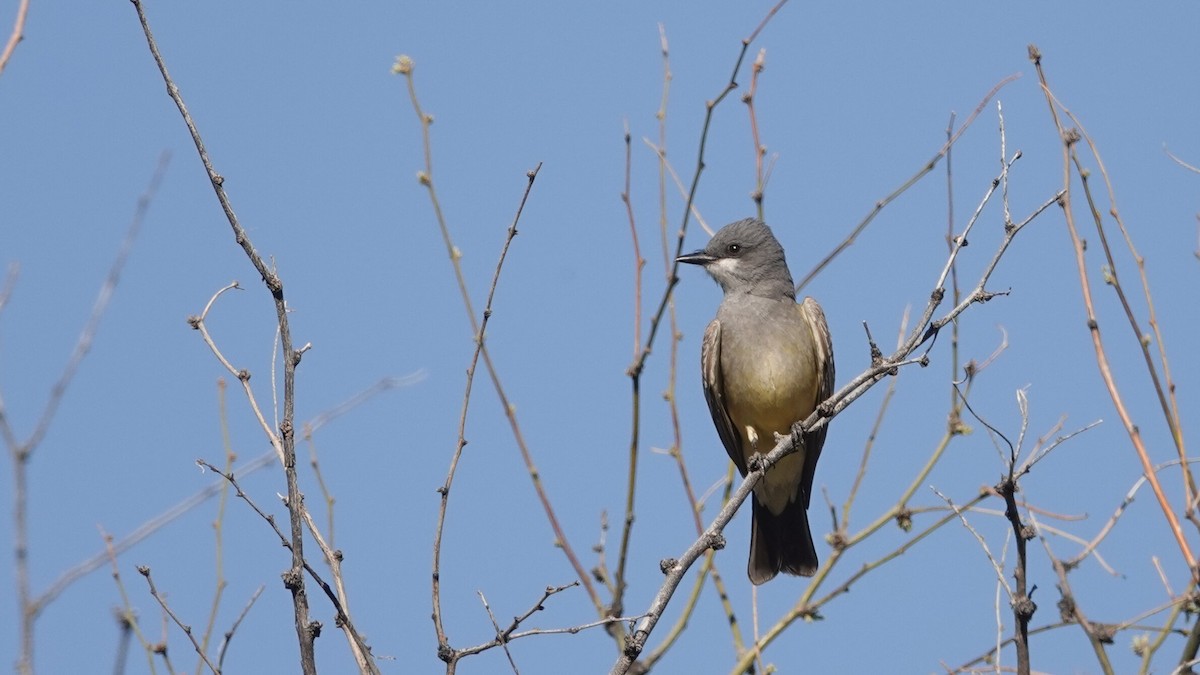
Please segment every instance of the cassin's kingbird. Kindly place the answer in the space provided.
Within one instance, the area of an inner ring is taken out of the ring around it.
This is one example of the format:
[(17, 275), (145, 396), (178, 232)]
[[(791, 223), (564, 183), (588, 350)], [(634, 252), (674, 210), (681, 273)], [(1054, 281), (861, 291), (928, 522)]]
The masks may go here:
[[(705, 333), (701, 353), (704, 394), (721, 441), (743, 477), (749, 460), (755, 453), (767, 454), (775, 445), (775, 434), (789, 435), (793, 424), (808, 417), (833, 392), (835, 372), (831, 338), (821, 306), (811, 297), (798, 304), (782, 247), (764, 222), (748, 218), (728, 225), (716, 233), (704, 249), (676, 258), (680, 262), (702, 265), (723, 289), (724, 298)], [(819, 567), (807, 516), (816, 464), (827, 432), (824, 426), (804, 436), (802, 445), (767, 471), (754, 489), (748, 577), (756, 586), (770, 580), (779, 572), (811, 577)]]

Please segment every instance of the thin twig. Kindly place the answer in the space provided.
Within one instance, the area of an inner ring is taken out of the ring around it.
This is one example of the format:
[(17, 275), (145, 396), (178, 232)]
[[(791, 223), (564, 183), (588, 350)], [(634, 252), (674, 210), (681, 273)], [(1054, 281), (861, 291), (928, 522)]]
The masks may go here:
[(996, 575), (998, 582), (1005, 590), (1011, 602), (1014, 592), (1013, 588), (1007, 582), (1002, 565), (992, 553), (983, 536), (967, 520), (964, 509), (955, 505), (952, 499), (932, 486), (930, 489), (941, 499), (945, 502), (962, 524), (975, 538)]
[[(1054, 554), (1046, 537), (1039, 532), (1038, 536), (1058, 577), (1058, 587), (1060, 594), (1059, 609), (1063, 619), (1072, 618), (1080, 626), (1092, 647), (1101, 669), (1107, 675), (1113, 675), (1114, 671), (1104, 645), (1112, 642), (1112, 633), (1103, 631), (1099, 625), (1090, 622), (1079, 605), (1068, 580), (1068, 569), (1061, 560)], [(1041, 529), (1035, 516), (1030, 512), (1029, 517), (1036, 532)]]
[[(644, 137), (642, 142), (655, 153), (661, 164), (670, 176), (681, 198), (687, 200), (688, 190), (672, 164), (666, 156), (665, 146), (655, 143)], [(715, 235), (715, 230), (709, 225), (700, 212), (697, 206), (694, 202), (690, 208), (692, 216), (709, 237)], [(672, 269), (671, 259), (667, 259), (668, 270)], [(664, 242), (665, 250), (669, 256), (671, 251)], [(664, 238), (666, 233), (664, 224)]]
[(759, 220), (765, 220), (763, 204), (766, 180), (764, 174), (764, 166), (763, 159), (766, 153), (766, 147), (761, 143), (756, 112), (754, 107), (759, 75), (765, 70), (765, 48), (759, 50), (758, 54), (751, 67), (751, 82), (746, 94), (741, 99), (747, 106), (750, 124), (755, 162), (755, 185), (750, 194), (755, 204)]
[(672, 259), (672, 271), (657, 308), (651, 319), (650, 326), (641, 350), (626, 372), (639, 373), (643, 370), (651, 352), (659, 327), (666, 312), (674, 287), (678, 282), (678, 262), (674, 260), (682, 254), (688, 224), (701, 176), (705, 168), (705, 153), (714, 110), (738, 86), (737, 78), (746, 54), (750, 46), (771, 19), (788, 0), (781, 0), (768, 11), (764, 18), (747, 38), (743, 39), (741, 48), (728, 81), (716, 97), (705, 104), (706, 111), (699, 141), (696, 166), (688, 193)]
[(2, 53), (0, 53), (0, 74), (2, 74), (13, 54), (17, 46), (24, 39), (24, 27), (27, 17), (30, 0), (20, 0), (14, 22), (13, 29)]
[[(224, 481), (214, 481), (209, 485), (148, 521), (112, 544), (115, 554), (121, 554), (144, 540), (214, 496), (220, 494)], [(77, 581), (103, 566), (108, 559), (108, 555), (104, 550), (72, 567), (59, 576), (51, 586), (33, 601), (34, 611), (39, 613), (69, 587)], [(274, 451), (269, 451), (235, 469), (235, 474), (243, 477), (272, 464), (275, 457)]]
[[(333, 549), (320, 532), (309, 511), (305, 509), (303, 514), (310, 533), (321, 550), (330, 569), (335, 589), (343, 617), (350, 617), (349, 603), (341, 567), (343, 556), (342, 551)], [(336, 625), (343, 630), (349, 647), (354, 657), (360, 673), (367, 675), (379, 675), (380, 671), (368, 646), (363, 643), (348, 621), (338, 621)]]
[(609, 617), (575, 626), (551, 629), (532, 629), (518, 632), (518, 628), (536, 613), (544, 609), (544, 604), (549, 598), (570, 588), (578, 586), (578, 582), (573, 582), (562, 586), (546, 587), (541, 598), (528, 610), (519, 616), (514, 617), (508, 626), (498, 631), (496, 637), (491, 641), (460, 650), (460, 657), (476, 654), (508, 643), (514, 640), (535, 635), (560, 634), (575, 634), (587, 629), (619, 623), (628, 623), (641, 617)]
[(145, 190), (138, 198), (136, 210), (93, 306), (91, 313), (63, 371), (52, 389), (51, 395), (33, 432), (22, 450), (27, 455), (32, 454), (46, 434), (65, 393), (79, 366), (90, 350), (101, 321), (113, 296), (123, 270), (150, 206), (160, 186), (170, 162), (170, 153), (164, 151), (160, 156), (150, 181)]
[(1050, 453), (1064, 442), (1101, 424), (1101, 420), (1096, 420), (1064, 435), (1057, 436), (1054, 441), (1047, 445), (1043, 448), (1039, 449), (1043, 441), (1041, 438), (1030, 453), (1030, 458), (1022, 465), (1018, 471), (1018, 475), (1023, 475), (1029, 473), (1033, 467)]
[[(615, 576), (613, 580), (613, 595), (607, 611), (611, 616), (624, 614), (624, 594), (627, 586), (626, 571), (635, 515), (634, 511), (637, 482), (637, 475), (641, 425), (641, 371), (630, 371), (631, 390), (630, 411), (630, 430), (624, 512)], [(641, 252), (630, 191), (632, 168), (631, 135), (626, 121), (624, 137), (625, 157), (624, 188), (620, 197), (625, 206), (634, 256), (634, 319), (633, 358), (637, 357), (641, 339), (641, 326), (644, 259)], [(619, 647), (623, 647), (624, 631), (615, 634)]]
[[(11, 297), (16, 285), (20, 270), (20, 264), (16, 261), (11, 261), (7, 268), (3, 284), (0, 284), (0, 313), (2, 313)], [(11, 444), (16, 445), (15, 438)]]
[[(495, 616), (482, 591), (476, 591), (479, 597), (497, 634), (500, 635), (500, 628)], [(505, 640), (501, 640), (500, 645), (506, 656), (515, 675), (519, 675), (519, 670)]]
[(393, 389), (407, 387), (422, 382), (427, 376), (427, 372), (422, 368), (408, 375), (397, 377), (385, 377), (340, 403), (319, 413), (302, 425), (306, 437), (310, 437), (323, 427), (361, 405), (377, 395)]
[(231, 626), (229, 630), (225, 632), (220, 646), (218, 652), (218, 669), (223, 668), (223, 663), (230, 643), (238, 628), (264, 590), (265, 586), (260, 585), (255, 591), (234, 622)]
[(188, 317), (187, 323), (201, 334), (202, 339), (216, 358), (227, 371), (240, 382), (248, 403), (264, 434), (273, 448), (281, 465), (286, 465), (283, 440), (275, 431), (276, 427), (265, 416), (250, 383), (251, 375), (250, 370), (238, 368), (231, 363), (219, 347), (209, 331), (207, 320), (209, 313), (222, 295), (231, 290), (242, 290), (240, 283), (235, 280), (215, 292), (199, 315)]
[[(475, 332), (475, 347), (467, 373), (465, 388), (459, 421), (457, 442), (444, 484), (439, 488), (440, 502), (433, 546), (432, 600), (433, 610), (432, 617), (438, 641), (438, 656), (452, 669), (463, 654), (451, 646), (444, 628), (441, 605), (441, 569), (440, 565), (441, 547), (450, 492), (458, 464), (467, 443), (465, 432), (475, 373), (481, 354), (486, 359), (486, 328), (492, 313), (492, 304), (502, 269), (510, 246), (517, 233), (517, 226), (541, 166), (540, 162), (535, 168), (527, 173), (527, 182), (516, 212), (507, 231), (507, 235), (494, 271), (484, 310)], [(493, 378), (493, 382), (499, 387), (499, 381)], [(549, 509), (548, 501), (543, 503)], [(552, 511), (548, 511), (553, 519)]]
[[(18, 602), (21, 615), (20, 646), (17, 669), (22, 675), (30, 675), (33, 671), (35, 621), (44, 607), (32, 594), (29, 570), (28, 469), (33, 454), (45, 437), (61, 403), (83, 360), (87, 356), (116, 288), (135, 241), (169, 164), (170, 154), (165, 152), (160, 157), (147, 187), (139, 197), (133, 216), (94, 303), (91, 312), (61, 373), (54, 385), (33, 431), (25, 441), (21, 442), (8, 420), (2, 396), (0, 399), (0, 432), (7, 447), (13, 467), (14, 531), (13, 543), (18, 591)], [(15, 284), (17, 266), (10, 266), (8, 278), (0, 295), (1, 308)]]
[[(747, 670), (758, 652), (764, 649), (780, 636), (787, 627), (798, 620), (812, 620), (820, 617), (819, 610), (834, 599), (849, 592), (853, 585), (868, 574), (905, 554), (931, 534), (955, 519), (956, 515), (948, 509), (946, 514), (890, 552), (860, 567), (843, 582), (816, 601), (811, 600), (816, 584), (811, 584), (802, 596), (780, 620), (763, 634), (761, 638), (745, 652), (730, 669), (731, 675), (739, 675)], [(821, 566), (821, 570), (829, 570), (844, 553), (845, 549), (835, 548), (828, 562)], [(962, 510), (969, 510), (987, 498), (989, 494), (980, 494), (963, 506)], [(818, 570), (818, 577), (822, 576), (822, 572)]]
[[(955, 225), (953, 166), (953, 148), (954, 128), (958, 113), (951, 111), (945, 132), (947, 146), (945, 156), (947, 211), (947, 226), (945, 239), (948, 252), (952, 251), (955, 244), (954, 239)], [(959, 349), (960, 333), (958, 321), (951, 324), (949, 367), (951, 382), (959, 377), (959, 366), (960, 360)], [(961, 423), (961, 409), (957, 392), (951, 387), (951, 404), (946, 427), (956, 431)], [(956, 304), (961, 300), (957, 260), (951, 269), (951, 292), (952, 302)], [(968, 382), (974, 372), (968, 371), (967, 376)], [(903, 329), (899, 339), (903, 341)], [(1000, 156), (1005, 157), (1003, 148)]]
[[(972, 667), (976, 665), (985, 663), (994, 664), (999, 654), (999, 650), (1013, 642), (1015, 638), (1008, 638), (977, 657), (955, 668), (945, 668), (950, 675), (966, 672), (977, 673)], [(1071, 622), (1061, 621), (1029, 630), (1030, 636), (1072, 625)]]
[[(154, 647), (142, 631), (135, 611), (121, 576), (116, 554), (111, 536), (101, 528), (100, 533), (105, 545), (105, 556), (111, 567), (111, 575), (121, 600), (121, 607), (117, 610), (118, 618), (122, 625), (123, 632), (131, 632), (138, 640), (147, 659), (148, 664), (151, 674), (156, 673), (154, 662)], [(124, 675), (123, 671), (117, 675)]]
[(642, 274), (646, 261), (641, 252), (636, 223), (631, 198), (632, 155), (631, 142), (631, 134), (629, 130), (628, 120), (625, 120), (623, 139), (625, 151), (624, 187), (620, 196), (621, 200), (624, 205), (629, 226), (634, 257), (634, 301), (633, 324), (634, 331), (633, 346), (635, 353), (641, 340), (641, 324)]
[[(558, 546), (568, 560), (587, 592), (597, 612), (603, 613), (604, 605), (559, 522), (515, 413), (516, 407), (510, 402), (486, 344), (480, 353), (508, 422), (516, 444)], [(467, 287), (461, 263), (462, 253), (454, 244), (436, 192), (432, 166), (432, 149), (430, 129), (434, 118), (422, 109), (416, 90), (413, 74), (414, 64), (410, 57), (402, 55), (395, 62), (391, 72), (405, 76), (411, 103), (421, 125), (425, 168), (418, 173), (418, 180), (427, 190), (441, 234), (454, 270), (457, 283), (470, 324), (473, 337), (480, 334), (479, 325)]]
[[(1075, 144), (1071, 146), (1071, 159), (1078, 173), (1108, 265), (1106, 269), (1106, 282), (1115, 290), (1140, 350), (1179, 458), (1183, 460), (1187, 458), (1175, 386), (1166, 352), (1165, 342), (1159, 324), (1143, 256), (1138, 251), (1117, 206), (1115, 189), (1097, 145), (1080, 121), (1068, 108), (1055, 98), (1057, 105), (1073, 123), (1096, 161), (1105, 185), (1110, 206), (1108, 212), (1114, 219), (1138, 270), (1147, 312), (1147, 322), (1151, 329), (1162, 370), (1161, 381), (1150, 350), (1151, 341), (1141, 327), (1119, 280), (1116, 263), (1103, 228), (1103, 223), (1091, 192), (1089, 178), (1090, 172), (1084, 169)], [(1200, 496), (1188, 462), (1184, 461), (1180, 465), (1184, 481), (1184, 510), (1190, 515), (1193, 505)]]
[(197, 653), (206, 665), (217, 675), (221, 673), (218, 667), (212, 663), (195, 637), (191, 627), (183, 623), (159, 593), (153, 581), (150, 568), (141, 564), (136, 570), (146, 579), (151, 594), (167, 614), (188, 637)]
[(425, 370), (418, 370), (412, 374), (402, 377), (386, 377), (348, 399), (320, 413), (301, 425), (303, 439), (309, 446), (309, 462), (321, 493), (327, 511), (327, 539), (330, 547), (336, 547), (335, 526), (335, 516), (334, 512), (336, 500), (326, 482), (318, 460), (317, 446), (314, 435), (320, 428), (347, 413), (380, 393), (396, 388), (421, 382), (426, 376)]
[(1194, 173), (1200, 174), (1200, 168), (1197, 167), (1183, 160), (1171, 152), (1164, 143), (1163, 151), (1176, 163), (1182, 167)]
[[(228, 483), (222, 480), (217, 507), (217, 515), (213, 522), (214, 536), (214, 567), (215, 577), (213, 598), (206, 626), (202, 634), (201, 649), (207, 653), (223, 593), (227, 585), (224, 574), (224, 528), (226, 509), (228, 498)], [(225, 472), (232, 472), (236, 457), (231, 440), (228, 421), (228, 412), (226, 402), (226, 383), (223, 377), (217, 381), (218, 407), (222, 445), (225, 451)], [(201, 675), (203, 664), (198, 662), (196, 670), (197, 675)]]
[[(888, 387), (881, 401), (880, 405), (864, 446), (858, 469), (851, 487), (843, 504), (840, 521), (835, 523), (836, 536), (841, 536), (849, 527), (851, 510), (864, 480), (875, 441), (885, 418), (896, 389), (898, 377), (890, 378)], [(906, 307), (900, 322), (897, 340), (897, 347), (902, 345), (906, 335), (910, 311), (910, 307)]]
[(1063, 171), (1063, 184), (1061, 203), (1069, 235), (1072, 241), (1084, 308), (1087, 316), (1087, 325), (1095, 353), (1099, 372), (1120, 419), (1140, 461), (1166, 521), (1172, 532), (1186, 564), (1194, 580), (1200, 581), (1200, 572), (1197, 568), (1195, 556), (1155, 472), (1139, 430), (1127, 408), (1115, 380), (1101, 336), (1099, 322), (1096, 315), (1084, 252), (1084, 245), (1075, 224), (1070, 195), (1073, 145), (1080, 137), (1078, 131), (1065, 129), (1058, 115), (1058, 107), (1050, 89), (1041, 64), (1041, 51), (1034, 45), (1029, 45), (1029, 57), (1033, 61), (1055, 125), (1062, 141)]
[[(321, 589), (332, 605), (336, 613), (335, 620), (351, 637), (363, 653), (370, 655), (372, 651), (353, 624), (350, 617), (345, 611), (337, 593), (320, 575), (306, 559), (301, 559), (301, 570), (289, 569), (283, 575), (285, 586), (290, 588), (301, 582), (294, 578), (305, 571)], [(225, 479), (234, 487), (236, 496), (244, 502), (269, 525), (280, 541), (281, 545), (290, 551), (292, 547), (292, 541), (279, 527), (274, 516), (263, 511), (248, 494), (243, 491), (235, 476), (224, 472), (203, 459), (197, 459), (196, 464), (213, 472)], [(310, 629), (319, 634), (322, 626), (319, 622), (314, 622)], [(294, 510), (285, 503), (290, 515)]]
[[(666, 388), (662, 395), (667, 405), (673, 439), (668, 454), (675, 460), (697, 537), (703, 532), (703, 499), (696, 496), (684, 456), (682, 431), (676, 395), (680, 349), (683, 336), (679, 328), (675, 300), (673, 295), (668, 304), (671, 337)], [(655, 152), (658, 159), (658, 177), (659, 229), (664, 278), (669, 283), (673, 269), (668, 223), (667, 180), (669, 175), (682, 195), (686, 198), (686, 192), (677, 174), (666, 157), (667, 139), (668, 100), (672, 77), (668, 41), (663, 25), (659, 24), (660, 42), (663, 65), (663, 81), (660, 107), (656, 114), (658, 122), (658, 146), (646, 142)], [(665, 656), (689, 624), (696, 608), (706, 579), (710, 578), (717, 593), (731, 631), (735, 651), (743, 649), (743, 640), (738, 622), (722, 578), (716, 565), (714, 555), (711, 551), (706, 558), (688, 599), (663, 641), (641, 659), (643, 666), (649, 670)], [(706, 232), (713, 234), (693, 203), (692, 215)], [(727, 493), (731, 488), (731, 480), (724, 483)], [(731, 462), (728, 468), (730, 478), (734, 468)]]
[(1006, 85), (1019, 78), (1019, 73), (1006, 77), (996, 84), (985, 96), (972, 113), (953, 135), (934, 155), (926, 164), (897, 188), (874, 204), (872, 209), (855, 227), (847, 237), (806, 274), (796, 286), (797, 295), (826, 267), (843, 252), (853, 244), (857, 238), (883, 209), (917, 183), (927, 174), (933, 170), (942, 157), (948, 153), (950, 148), (971, 125), (993, 96)]
[[(1140, 488), (1148, 482), (1147, 478), (1143, 473), (1126, 492), (1121, 502), (1116, 508), (1114, 512), (1097, 533), (1077, 555), (1064, 562), (1068, 569), (1074, 568), (1087, 557), (1092, 554), (1099, 545), (1111, 532), (1133, 501)], [(1176, 459), (1154, 466), (1155, 474), (1165, 468), (1175, 465), (1180, 461)], [(1190, 462), (1200, 462), (1200, 459), (1191, 459)]]
[[(144, 523), (128, 534), (111, 544), (115, 555), (123, 553), (216, 495), (221, 494), (227, 481), (217, 480), (191, 496)], [(107, 551), (101, 551), (69, 569), (58, 577), (52, 585), (32, 602), (35, 613), (39, 613), (72, 584), (103, 566), (108, 557)], [(270, 465), (276, 458), (275, 450), (270, 450), (232, 470), (233, 475), (244, 477)], [(318, 428), (336, 416), (330, 411), (324, 411), (304, 425), (305, 429)], [(366, 400), (362, 393), (351, 399), (357, 403)], [(377, 386), (367, 391), (373, 394), (383, 390)], [(409, 378), (401, 378), (397, 385), (406, 383)]]

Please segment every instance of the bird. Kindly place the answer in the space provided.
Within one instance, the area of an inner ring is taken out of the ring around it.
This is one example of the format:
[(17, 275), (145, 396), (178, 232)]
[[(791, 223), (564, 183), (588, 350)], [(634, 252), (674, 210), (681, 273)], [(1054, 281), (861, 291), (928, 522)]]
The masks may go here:
[[(783, 248), (770, 229), (761, 219), (751, 218), (733, 222), (720, 229), (703, 249), (676, 257), (677, 262), (699, 265), (721, 286), (724, 295), (714, 320), (707, 326), (701, 346), (701, 369), (704, 396), (722, 444), (743, 477), (754, 454), (767, 454), (776, 445), (775, 434), (790, 435), (794, 423), (805, 419), (834, 392), (835, 370), (832, 340), (822, 307), (811, 296), (798, 303)], [(819, 566), (808, 518), (815, 470), (826, 436), (827, 424), (805, 434), (795, 450), (765, 472), (753, 492), (751, 538), (747, 574), (754, 586), (764, 584), (780, 573), (813, 577)]]

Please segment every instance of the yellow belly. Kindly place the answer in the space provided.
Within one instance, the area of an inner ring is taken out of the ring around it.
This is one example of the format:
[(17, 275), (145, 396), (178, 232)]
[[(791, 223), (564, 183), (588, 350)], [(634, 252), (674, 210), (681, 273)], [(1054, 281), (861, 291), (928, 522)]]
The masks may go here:
[[(793, 424), (808, 417), (815, 405), (818, 382), (810, 355), (803, 340), (781, 349), (756, 350), (756, 354), (742, 362), (724, 363), (726, 407), (742, 438), (743, 455), (747, 462), (754, 453), (766, 454), (776, 445), (775, 434), (788, 435)], [(760, 502), (777, 514), (798, 497), (797, 490), (803, 473), (804, 453), (802, 449), (785, 458), (768, 471), (755, 489)], [(775, 354), (773, 358), (764, 354)]]

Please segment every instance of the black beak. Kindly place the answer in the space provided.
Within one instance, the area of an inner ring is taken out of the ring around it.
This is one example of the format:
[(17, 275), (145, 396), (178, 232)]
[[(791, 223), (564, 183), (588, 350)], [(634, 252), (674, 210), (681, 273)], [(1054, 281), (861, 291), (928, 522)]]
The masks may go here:
[(706, 265), (714, 262), (716, 258), (702, 249), (694, 252), (682, 255), (676, 258), (676, 262), (683, 263), (701, 265)]

